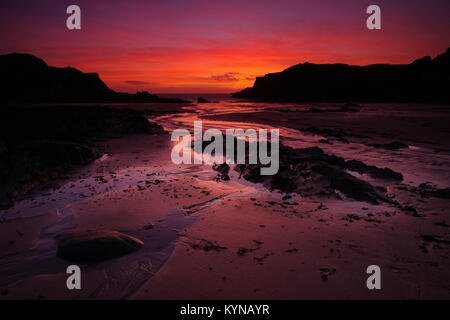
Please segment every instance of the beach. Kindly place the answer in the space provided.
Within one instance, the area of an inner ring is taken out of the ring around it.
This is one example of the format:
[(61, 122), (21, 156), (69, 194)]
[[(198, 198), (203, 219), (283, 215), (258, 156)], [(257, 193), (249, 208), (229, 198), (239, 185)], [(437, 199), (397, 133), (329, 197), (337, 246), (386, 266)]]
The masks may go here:
[[(11, 208), (0, 211), (0, 232), (2, 236), (0, 263), (0, 299), (446, 299), (450, 298), (449, 255), (450, 234), (449, 229), (450, 133), (448, 105), (433, 104), (333, 103), (266, 103), (226, 99), (211, 103), (174, 104), (164, 108), (159, 104), (119, 105), (102, 105), (107, 108), (124, 107), (143, 110), (148, 120), (164, 128), (165, 134), (133, 134), (94, 142), (101, 153), (93, 162), (77, 167), (20, 197)], [(209, 165), (177, 165), (172, 162), (170, 133), (179, 127), (193, 131), (194, 121), (202, 121), (204, 129), (279, 129), (281, 145), (295, 149), (320, 148), (322, 157), (335, 155), (350, 164), (354, 160), (379, 169), (388, 168), (402, 176), (400, 180), (359, 171), (348, 165), (341, 171), (379, 192), (386, 201), (370, 201), (363, 197), (356, 198), (344, 189), (324, 187), (324, 180), (316, 174), (304, 179), (302, 187), (285, 193), (245, 178), (230, 165), (229, 182), (217, 178), (217, 172)], [(73, 263), (58, 256), (58, 233), (81, 228), (119, 231), (141, 240), (145, 244), (135, 252), (96, 263), (82, 263), (82, 290), (68, 291), (66, 268)], [(382, 270), (382, 290), (368, 290), (366, 268), (377, 264)]]

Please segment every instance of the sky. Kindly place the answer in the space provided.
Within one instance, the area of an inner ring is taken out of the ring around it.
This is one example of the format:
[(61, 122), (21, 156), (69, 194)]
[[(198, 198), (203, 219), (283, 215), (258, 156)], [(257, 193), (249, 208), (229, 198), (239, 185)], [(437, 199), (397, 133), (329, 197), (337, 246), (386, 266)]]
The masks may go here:
[[(229, 93), (252, 85), (255, 77), (278, 71), (299, 63), (343, 63), (363, 65), (375, 63), (409, 63), (415, 59), (426, 55), (435, 56), (450, 47), (450, 0), (376, 0), (372, 1), (348, 0), (172, 0), (54, 0), (15, 0), (0, 2), (0, 53), (21, 52), (33, 54), (45, 60), (49, 65), (61, 67), (72, 66), (84, 72), (97, 72), (105, 83), (114, 90), (132, 92), (145, 90), (154, 93)], [(67, 30), (66, 25), (66, 7), (76, 3), (81, 9), (81, 30)], [(381, 30), (368, 30), (366, 26), (366, 7), (376, 3), (381, 9)]]

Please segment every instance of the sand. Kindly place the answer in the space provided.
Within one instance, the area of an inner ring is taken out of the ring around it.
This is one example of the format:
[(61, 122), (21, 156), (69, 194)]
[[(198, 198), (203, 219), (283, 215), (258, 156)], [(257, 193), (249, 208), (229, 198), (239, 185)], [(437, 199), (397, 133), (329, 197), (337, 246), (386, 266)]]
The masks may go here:
[[(204, 127), (281, 127), (283, 143), (295, 147), (319, 146), (327, 153), (381, 167), (388, 167), (403, 174), (404, 181), (386, 181), (362, 175), (358, 177), (387, 190), (401, 206), (385, 203), (376, 205), (344, 197), (342, 199), (294, 194), (283, 201), (283, 194), (238, 178), (237, 172), (230, 170), (230, 181), (216, 181), (217, 172), (207, 165), (174, 165), (170, 160), (170, 137), (137, 135), (103, 142), (104, 157), (35, 192), (9, 210), (2, 212), (0, 271), (1, 299), (327, 299), (446, 299), (450, 298), (449, 249), (449, 200), (427, 195), (417, 189), (420, 184), (428, 181), (440, 188), (448, 187), (450, 154), (448, 116), (443, 106), (413, 106), (407, 116), (404, 105), (387, 106), (363, 105), (357, 113), (303, 113), (311, 106), (285, 105), (278, 106), (292, 111), (273, 111), (274, 105), (236, 102), (187, 107), (186, 112), (152, 118), (169, 130), (180, 126), (191, 129), (193, 120), (204, 119)], [(141, 239), (145, 246), (133, 253), (99, 263), (81, 265), (83, 280), (81, 291), (70, 291), (65, 286), (69, 262), (56, 257), (57, 242), (55, 236), (60, 232), (80, 227), (115, 230)], [(371, 264), (379, 265), (382, 272), (382, 290), (368, 290), (366, 268)], [(324, 136), (297, 130), (311, 126), (344, 131), (343, 137)], [(399, 140), (409, 147), (391, 151), (367, 145), (388, 143)]]

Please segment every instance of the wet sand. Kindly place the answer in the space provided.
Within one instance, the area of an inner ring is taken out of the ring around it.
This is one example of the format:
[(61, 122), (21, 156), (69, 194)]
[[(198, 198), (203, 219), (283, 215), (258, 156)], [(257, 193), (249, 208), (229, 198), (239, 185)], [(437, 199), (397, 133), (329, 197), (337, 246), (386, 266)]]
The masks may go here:
[[(417, 188), (425, 181), (440, 188), (448, 188), (450, 159), (448, 112), (445, 106), (366, 105), (357, 112), (309, 112), (310, 105), (281, 105), (240, 102), (184, 106), (175, 114), (152, 114), (152, 119), (169, 131), (181, 127), (192, 129), (194, 120), (203, 119), (204, 128), (244, 128), (279, 127), (282, 143), (297, 148), (319, 146), (327, 153), (381, 167), (388, 167), (403, 174), (403, 182), (394, 182), (351, 173), (373, 185), (383, 187), (402, 207), (385, 202), (377, 205), (344, 197), (340, 199), (291, 193), (289, 198), (277, 191), (270, 192), (262, 185), (249, 182), (230, 171), (230, 181), (216, 181), (216, 172), (206, 165), (174, 165), (171, 161), (169, 136), (136, 135), (102, 142), (103, 156), (91, 165), (78, 170), (44, 188), (37, 190), (8, 210), (1, 211), (0, 299), (57, 299), (278, 299), (446, 299), (450, 298), (449, 249), (449, 200), (427, 195)], [(72, 263), (56, 257), (56, 233), (80, 227), (104, 228), (123, 232), (142, 240), (145, 246), (134, 253), (95, 264), (80, 266), (83, 273), (82, 291), (67, 291), (65, 268)], [(382, 290), (367, 290), (365, 269), (372, 264), (380, 265), (382, 272)], [(395, 150), (379, 147), (394, 141), (405, 143), (408, 147)], [(315, 127), (315, 132), (300, 129)], [(335, 107), (319, 105), (314, 108)]]

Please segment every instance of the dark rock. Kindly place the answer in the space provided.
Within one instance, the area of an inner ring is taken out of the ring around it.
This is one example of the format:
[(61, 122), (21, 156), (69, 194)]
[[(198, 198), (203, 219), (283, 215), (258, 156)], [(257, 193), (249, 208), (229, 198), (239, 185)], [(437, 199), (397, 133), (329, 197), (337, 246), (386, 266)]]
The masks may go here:
[(147, 224), (149, 225), (145, 225), (144, 228), (146, 230), (150, 230), (154, 228), (154, 224)]
[(320, 268), (321, 278), (322, 280), (326, 281), (330, 278), (328, 277), (331, 276), (335, 274), (336, 273), (336, 269), (334, 268)]
[(380, 220), (375, 219), (371, 218), (368, 218), (364, 219), (364, 221), (369, 222), (378, 223), (382, 223), (382, 221)]
[(365, 145), (377, 148), (383, 148), (388, 150), (392, 150), (392, 151), (401, 149), (406, 148), (408, 148), (408, 145), (402, 142), (396, 141), (393, 142), (385, 144), (367, 144)]
[[(295, 192), (300, 194), (309, 195), (319, 194), (324, 195), (330, 194), (330, 189), (335, 189), (354, 199), (368, 202), (373, 204), (377, 204), (381, 201), (390, 203), (393, 202), (383, 194), (383, 190), (379, 190), (368, 183), (353, 176), (346, 172), (349, 166), (358, 167), (359, 171), (382, 177), (399, 178), (400, 175), (389, 169), (380, 169), (376, 167), (370, 167), (359, 161), (349, 163), (342, 158), (324, 153), (322, 149), (316, 147), (299, 149), (295, 149), (280, 145), (280, 159), (279, 170), (274, 176), (262, 176), (260, 173), (261, 164), (239, 164), (234, 169), (239, 172), (240, 177), (255, 183), (264, 183), (270, 190), (279, 190), (285, 193)], [(311, 184), (313, 180), (319, 181), (319, 183)]]
[(116, 231), (108, 230), (85, 230), (77, 229), (62, 233), (56, 236), (58, 243), (57, 256), (69, 261), (90, 263), (97, 262), (117, 257), (134, 252), (145, 244), (142, 241), (133, 237)]
[(209, 251), (218, 251), (227, 250), (227, 248), (219, 245), (208, 240), (204, 239), (201, 239), (191, 244), (191, 248), (208, 252)]
[(138, 92), (134, 94), (116, 92), (106, 86), (97, 73), (84, 73), (74, 68), (69, 67), (59, 68), (48, 66), (43, 60), (28, 54), (12, 53), (13, 54), (0, 55), (0, 70), (2, 70), (2, 98), (5, 103), (29, 103), (58, 102), (187, 102), (180, 99), (172, 99), (160, 98), (147, 92)]
[(417, 210), (417, 209), (412, 206), (408, 205), (403, 205), (405, 206), (401, 206), (400, 209), (405, 212), (412, 214), (412, 216), (417, 217), (421, 217), (421, 216)]
[(206, 99), (201, 97), (200, 97), (197, 98), (197, 103), (209, 103), (211, 102)]
[(0, 179), (2, 183), (0, 187), (0, 209), (6, 209), (12, 206), (17, 198), (41, 184), (58, 177), (73, 166), (84, 165), (96, 159), (99, 154), (92, 145), (99, 140), (133, 134), (164, 134), (163, 128), (157, 124), (149, 122), (139, 111), (133, 110), (106, 107), (58, 106), (47, 107), (43, 106), (16, 106), (0, 108)]
[(10, 147), (10, 152), (0, 159), (0, 165), (8, 166), (9, 170), (1, 174), (2, 185), (0, 187), (0, 208), (5, 209), (9, 208), (19, 196), (26, 193), (40, 184), (46, 182), (59, 176), (65, 171), (75, 166), (86, 164), (94, 160), (97, 156), (96, 152), (90, 147), (75, 143), (60, 141), (29, 141), (25, 142), (19, 142)]
[(379, 102), (383, 101), (441, 102), (446, 103), (450, 102), (450, 92), (448, 88), (450, 69), (450, 47), (446, 52), (433, 59), (429, 58), (421, 59), (406, 65), (399, 65), (379, 64), (364, 66), (355, 66), (343, 64), (313, 64), (308, 62), (290, 67), (282, 72), (267, 74), (263, 77), (257, 77), (252, 87), (233, 94), (234, 97), (254, 100), (277, 101), (363, 101)]
[(54, 139), (73, 142), (83, 143), (90, 140), (119, 137), (129, 134), (139, 134), (143, 133), (154, 134), (159, 134), (164, 132), (161, 126), (148, 121), (141, 112), (135, 110), (110, 107), (90, 106), (41, 106), (19, 107), (14, 107), (0, 108), (0, 141), (6, 141), (6, 147), (10, 146), (9, 141), (14, 142), (26, 140), (34, 141), (41, 139)]
[(252, 248), (247, 248), (241, 247), (240, 249), (239, 247), (237, 254), (241, 256), (243, 256), (249, 252), (251, 252), (256, 250), (258, 249)]
[(349, 170), (358, 172), (360, 174), (367, 174), (375, 178), (387, 179), (392, 180), (396, 180), (400, 181), (404, 179), (401, 173), (396, 172), (391, 169), (387, 168), (380, 168), (373, 166), (367, 165), (360, 161), (356, 160), (350, 160), (346, 162), (347, 167)]
[(218, 180), (229, 181), (230, 179), (229, 175), (228, 175), (230, 168), (228, 164), (224, 162), (225, 163), (219, 164), (221, 165), (214, 164), (212, 168), (216, 171), (219, 172), (217, 178)]
[(349, 174), (344, 171), (328, 166), (319, 165), (313, 167), (313, 170), (325, 176), (329, 179), (331, 188), (336, 189), (342, 192), (346, 195), (354, 199), (362, 201), (366, 201), (373, 204), (377, 204), (381, 201), (386, 202), (390, 202), (387, 198), (377, 191), (372, 185)]
[(81, 165), (86, 164), (92, 161), (96, 158), (96, 155), (92, 148), (84, 145), (74, 143), (57, 141), (38, 141), (33, 147), (29, 156), (34, 159), (40, 159), (47, 166), (53, 167), (60, 166)]
[(230, 179), (229, 175), (225, 174), (220, 174), (219, 176), (218, 174), (218, 179), (225, 181), (229, 181)]
[(436, 189), (435, 193), (434, 191), (434, 196), (437, 197), (441, 198), (450, 199), (450, 188), (446, 188), (444, 189)]
[(360, 220), (363, 218), (359, 216), (354, 214), (347, 214), (346, 216), (341, 219), (351, 222), (353, 222), (353, 220)]
[(422, 197), (435, 197), (447, 199), (450, 199), (450, 188), (439, 189), (434, 185), (429, 184), (431, 183), (421, 183), (417, 189), (413, 190), (421, 194)]
[(220, 173), (221, 174), (228, 174), (230, 169), (230, 166), (225, 162), (219, 165), (215, 164), (214, 164), (212, 168), (216, 171)]

